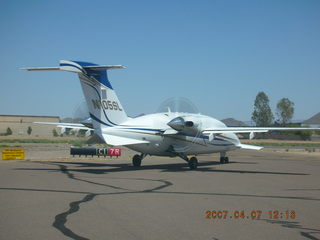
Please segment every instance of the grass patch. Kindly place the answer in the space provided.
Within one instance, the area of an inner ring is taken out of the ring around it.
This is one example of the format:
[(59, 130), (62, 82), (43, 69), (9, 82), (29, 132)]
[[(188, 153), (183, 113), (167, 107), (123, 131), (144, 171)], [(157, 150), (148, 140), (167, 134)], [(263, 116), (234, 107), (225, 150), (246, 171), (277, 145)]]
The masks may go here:
[(310, 152), (308, 153), (314, 152), (317, 150), (314, 148), (305, 148), (305, 151)]
[(86, 143), (87, 140), (68, 139), (59, 139), (55, 140), (51, 139), (0, 139), (0, 143), (27, 143), (52, 144), (69, 144), (77, 146), (80, 146)]
[(311, 148), (320, 148), (320, 143), (304, 142), (306, 143), (288, 142), (259, 142), (249, 141), (251, 142), (247, 144), (250, 144), (265, 147), (294, 147)]
[(77, 140), (73, 140), (73, 142), (69, 144), (73, 144), (71, 145), (78, 147), (83, 147), (81, 146), (87, 142), (85, 141)]
[(13, 145), (0, 144), (0, 148), (5, 148), (12, 147), (17, 148), (22, 147), (20, 145), (16, 145), (12, 146)]

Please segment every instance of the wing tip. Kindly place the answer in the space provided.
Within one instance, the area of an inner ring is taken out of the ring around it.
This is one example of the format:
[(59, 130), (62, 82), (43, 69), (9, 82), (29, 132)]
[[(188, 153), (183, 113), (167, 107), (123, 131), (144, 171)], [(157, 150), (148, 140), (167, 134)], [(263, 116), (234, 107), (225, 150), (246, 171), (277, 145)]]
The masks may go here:
[(256, 150), (260, 150), (264, 148), (260, 146), (258, 146), (245, 144), (242, 144), (238, 145), (238, 146), (243, 149)]

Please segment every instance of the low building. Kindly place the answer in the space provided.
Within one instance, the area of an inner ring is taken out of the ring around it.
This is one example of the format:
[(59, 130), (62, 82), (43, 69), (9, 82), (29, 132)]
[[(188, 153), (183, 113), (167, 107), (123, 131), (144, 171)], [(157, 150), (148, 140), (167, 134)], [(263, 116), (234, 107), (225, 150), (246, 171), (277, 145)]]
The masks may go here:
[[(0, 134), (5, 134), (8, 128), (10, 128), (12, 132), (12, 135), (24, 135), (39, 136), (43, 136), (47, 137), (49, 136), (53, 136), (53, 128), (60, 134), (60, 130), (54, 125), (50, 125), (36, 124), (33, 122), (60, 122), (60, 118), (56, 116), (39, 116), (19, 115), (0, 115)], [(31, 130), (30, 134), (28, 134), (28, 129)]]
[[(237, 120), (233, 118), (228, 118), (221, 120), (227, 127), (248, 127), (248, 125), (241, 121)], [(244, 137), (245, 139), (249, 138), (249, 133), (244, 133), (240, 134), (237, 134), (239, 138), (243, 139)]]
[(316, 114), (310, 118), (302, 122), (302, 126), (306, 126), (305, 127), (307, 126), (313, 128), (320, 128), (320, 112)]
[(229, 127), (248, 127), (248, 125), (241, 121), (237, 120), (233, 118), (228, 118), (221, 120), (221, 121)]

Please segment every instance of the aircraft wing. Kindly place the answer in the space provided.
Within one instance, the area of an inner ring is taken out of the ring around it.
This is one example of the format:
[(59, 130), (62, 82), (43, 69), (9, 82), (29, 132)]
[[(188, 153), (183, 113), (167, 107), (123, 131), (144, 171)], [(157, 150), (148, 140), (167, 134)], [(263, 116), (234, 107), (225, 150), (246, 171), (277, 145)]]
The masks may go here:
[(107, 144), (114, 146), (121, 146), (137, 144), (150, 143), (149, 141), (135, 139), (126, 137), (122, 137), (109, 134), (102, 134), (104, 139)]
[(320, 131), (320, 128), (303, 128), (275, 127), (224, 127), (226, 128), (221, 128), (205, 129), (201, 132), (204, 134), (213, 134), (232, 133), (255, 133), (259, 132), (278, 131), (294, 131), (298, 130), (299, 131), (308, 130), (310, 131), (315, 130)]
[(87, 127), (80, 123), (68, 123), (52, 122), (34, 122), (32, 123), (39, 124), (56, 125), (56, 127), (65, 128), (69, 128), (83, 130), (93, 130), (93, 128), (91, 128)]
[(166, 129), (162, 134), (165, 135), (175, 135), (179, 133), (179, 132), (171, 128)]
[(243, 149), (256, 150), (260, 150), (264, 147), (252, 145), (243, 144), (239, 144), (238, 147)]

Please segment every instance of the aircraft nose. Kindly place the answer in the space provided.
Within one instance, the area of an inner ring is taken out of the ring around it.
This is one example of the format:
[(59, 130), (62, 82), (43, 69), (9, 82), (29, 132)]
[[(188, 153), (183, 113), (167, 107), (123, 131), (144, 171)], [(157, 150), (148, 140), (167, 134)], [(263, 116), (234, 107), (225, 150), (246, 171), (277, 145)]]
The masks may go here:
[(181, 131), (185, 126), (185, 122), (183, 118), (181, 117), (177, 117), (173, 119), (168, 123), (167, 124), (167, 125), (174, 129), (178, 131)]

